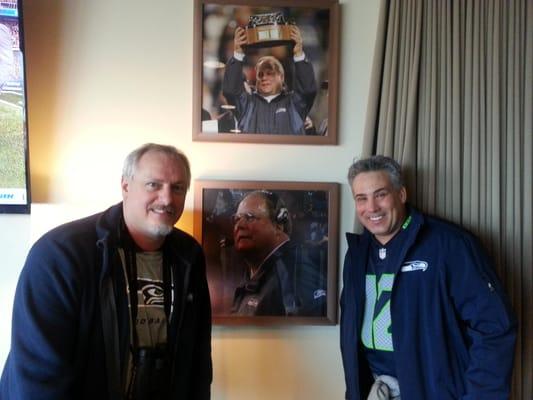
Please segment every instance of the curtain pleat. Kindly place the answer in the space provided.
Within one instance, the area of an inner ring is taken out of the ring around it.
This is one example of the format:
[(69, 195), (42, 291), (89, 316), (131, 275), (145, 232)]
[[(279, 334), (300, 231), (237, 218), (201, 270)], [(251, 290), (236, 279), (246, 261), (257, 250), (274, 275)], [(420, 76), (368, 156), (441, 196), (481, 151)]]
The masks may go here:
[(404, 168), (410, 200), (424, 211), (458, 223), (477, 235), (487, 249), (508, 292), (520, 323), (513, 382), (512, 399), (529, 399), (533, 391), (533, 319), (530, 315), (533, 308), (533, 83), (533, 0), (382, 0), (380, 23), (363, 148), (364, 155), (383, 154), (394, 157)]
[(533, 6), (531, 0), (526, 5), (525, 34), (526, 42), (524, 46), (525, 50), (524, 71), (524, 109), (523, 113), (524, 121), (524, 134), (523, 155), (524, 161), (522, 189), (523, 209), (523, 234), (521, 239), (522, 261), (520, 268), (520, 275), (522, 279), (522, 290), (523, 295), (522, 306), (523, 310), (520, 329), (521, 336), (529, 343), (522, 347), (524, 360), (530, 360), (523, 363), (523, 376), (527, 377), (522, 384), (524, 393), (533, 394), (533, 347), (531, 343), (533, 335), (533, 318), (531, 318), (531, 310), (533, 310), (533, 275), (531, 271), (533, 267), (533, 245), (532, 241), (533, 235), (533, 161), (533, 22)]

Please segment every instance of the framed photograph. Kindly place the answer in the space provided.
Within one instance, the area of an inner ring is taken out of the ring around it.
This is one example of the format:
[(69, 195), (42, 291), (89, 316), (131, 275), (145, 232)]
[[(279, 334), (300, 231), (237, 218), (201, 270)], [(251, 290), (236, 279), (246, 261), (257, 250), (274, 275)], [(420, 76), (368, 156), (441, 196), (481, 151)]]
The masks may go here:
[(311, 324), (324, 325), (337, 323), (337, 279), (338, 185), (334, 183), (198, 180), (195, 184), (194, 236), (202, 243), (205, 253), (214, 322), (220, 324), (245, 324), (252, 325), (275, 324)]
[(205, 141), (304, 144), (337, 144), (337, 112), (339, 53), (339, 0), (311, 0), (307, 1), (289, 0), (195, 0), (195, 9), (193, 99), (193, 140)]
[(24, 59), (22, 2), (16, 0), (0, 1), (0, 213), (30, 213), (30, 192), (28, 160), (28, 146), (26, 113), (25, 66)]

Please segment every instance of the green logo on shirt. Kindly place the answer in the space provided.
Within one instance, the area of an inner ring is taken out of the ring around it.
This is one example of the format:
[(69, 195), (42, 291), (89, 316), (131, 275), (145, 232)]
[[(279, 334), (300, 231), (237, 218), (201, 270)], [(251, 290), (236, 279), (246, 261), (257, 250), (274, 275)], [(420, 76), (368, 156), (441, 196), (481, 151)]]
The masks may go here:
[[(366, 274), (366, 295), (364, 317), (361, 335), (361, 339), (364, 346), (370, 349), (385, 351), (393, 351), (393, 347), (391, 329), (390, 298), (394, 279), (394, 274), (382, 274), (378, 282), (376, 275)], [(381, 306), (379, 305), (383, 302), (382, 295), (387, 297), (386, 302)]]

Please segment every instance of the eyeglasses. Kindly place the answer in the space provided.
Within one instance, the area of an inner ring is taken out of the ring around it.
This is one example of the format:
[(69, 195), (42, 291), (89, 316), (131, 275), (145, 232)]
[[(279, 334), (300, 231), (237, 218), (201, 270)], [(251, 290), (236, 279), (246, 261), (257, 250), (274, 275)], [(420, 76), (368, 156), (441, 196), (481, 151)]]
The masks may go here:
[(246, 223), (247, 224), (254, 222), (262, 218), (262, 216), (258, 216), (250, 212), (246, 212), (248, 213), (234, 214), (232, 217), (232, 221), (234, 225), (235, 225), (242, 221)]

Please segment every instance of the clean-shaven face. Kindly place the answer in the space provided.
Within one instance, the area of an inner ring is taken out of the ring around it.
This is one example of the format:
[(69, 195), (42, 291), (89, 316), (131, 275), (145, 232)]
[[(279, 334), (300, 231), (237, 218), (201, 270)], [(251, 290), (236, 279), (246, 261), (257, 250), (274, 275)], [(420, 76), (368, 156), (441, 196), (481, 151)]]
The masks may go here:
[(268, 253), (275, 248), (278, 243), (278, 236), (281, 232), (280, 228), (273, 223), (269, 216), (267, 206), (263, 197), (251, 195), (240, 202), (234, 218), (234, 227), (233, 231), (235, 247), (238, 251), (246, 253)]
[(282, 88), (284, 78), (281, 74), (270, 68), (265, 68), (258, 71), (257, 73), (256, 80), (256, 89), (258, 93), (264, 96), (274, 95), (280, 93)]
[(131, 179), (123, 178), (122, 185), (123, 202), (125, 223), (134, 241), (139, 245), (144, 242), (162, 244), (164, 237), (170, 233), (183, 212), (187, 188), (187, 175), (186, 170), (182, 162), (162, 152), (156, 151), (149, 151), (140, 158), (134, 170), (134, 175)]
[(355, 203), (356, 211), (359, 220), (364, 227), (373, 234), (380, 243), (385, 244), (398, 232), (406, 216), (406, 192), (405, 188), (395, 189), (392, 184), (388, 174), (384, 171), (361, 172), (355, 177), (352, 183), (352, 191)]

